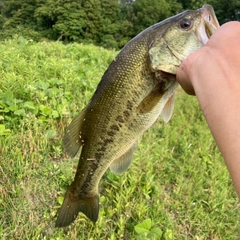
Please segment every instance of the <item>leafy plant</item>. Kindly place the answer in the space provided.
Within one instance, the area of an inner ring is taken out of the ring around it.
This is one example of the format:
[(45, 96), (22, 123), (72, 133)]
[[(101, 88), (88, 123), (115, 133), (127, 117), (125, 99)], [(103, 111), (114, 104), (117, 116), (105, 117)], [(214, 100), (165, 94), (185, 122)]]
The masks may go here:
[(44, 42), (38, 43), (17, 37), (12, 40), (0, 44), (1, 57), (0, 62), (0, 212), (0, 231), (1, 239), (68, 239), (102, 239), (106, 240), (143, 239), (159, 239), (164, 240), (181, 239), (217, 239), (232, 240), (239, 239), (240, 224), (239, 220), (240, 210), (239, 202), (224, 162), (209, 131), (195, 98), (188, 96), (178, 88), (173, 116), (170, 122), (166, 124), (159, 120), (139, 139), (131, 166), (125, 174), (115, 175), (107, 171), (99, 185), (100, 210), (98, 222), (94, 225), (80, 213), (74, 223), (66, 229), (55, 229), (54, 225), (65, 191), (73, 179), (78, 162), (78, 157), (72, 159), (66, 156), (62, 148), (62, 138), (64, 130), (73, 118), (88, 102), (108, 65), (117, 53), (90, 45), (74, 44), (64, 45), (59, 42)]
[(2, 124), (0, 124), (0, 136), (4, 136), (7, 135), (11, 133), (11, 130), (6, 128), (6, 126)]
[[(149, 219), (146, 219), (142, 222), (138, 224), (134, 227), (135, 231), (139, 234), (138, 239), (161, 239), (163, 235), (163, 233), (160, 228), (153, 228), (152, 225), (152, 220), (148, 218)], [(169, 240), (171, 239), (169, 238), (168, 238)]]

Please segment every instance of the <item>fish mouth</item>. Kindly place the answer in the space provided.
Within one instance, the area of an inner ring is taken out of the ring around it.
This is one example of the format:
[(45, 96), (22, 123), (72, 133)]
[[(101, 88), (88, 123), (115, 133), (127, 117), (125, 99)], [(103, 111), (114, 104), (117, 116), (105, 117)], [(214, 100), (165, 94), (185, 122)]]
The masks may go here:
[(205, 46), (208, 41), (217, 28), (221, 27), (220, 26), (216, 17), (213, 9), (211, 5), (206, 4), (200, 9), (201, 15), (201, 23), (198, 29), (197, 30), (197, 37)]

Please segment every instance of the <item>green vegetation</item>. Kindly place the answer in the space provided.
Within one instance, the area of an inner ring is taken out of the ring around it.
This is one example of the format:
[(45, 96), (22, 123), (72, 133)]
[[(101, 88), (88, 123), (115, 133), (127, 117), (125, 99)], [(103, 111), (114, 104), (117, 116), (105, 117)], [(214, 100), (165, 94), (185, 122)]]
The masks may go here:
[[(27, 39), (32, 39), (39, 42), (43, 39), (56, 40), (60, 40), (66, 43), (72, 42), (85, 43), (91, 43), (111, 49), (117, 49), (121, 48), (132, 38), (144, 29), (156, 23), (187, 9), (195, 10), (201, 7), (207, 2), (204, 0), (142, 0), (43, 0), (0, 0), (0, 40), (11, 39), (14, 34), (18, 34)], [(215, 10), (220, 23), (232, 20), (240, 20), (240, 0), (208, 0), (208, 4), (211, 4)]]
[(119, 176), (107, 171), (100, 184), (100, 217), (95, 225), (85, 218), (83, 214), (79, 214), (74, 224), (64, 229), (54, 229), (57, 213), (67, 187), (73, 179), (78, 160), (77, 158), (71, 159), (65, 155), (62, 149), (61, 140), (64, 129), (75, 115), (79, 112), (88, 101), (93, 93), (99, 80), (116, 53), (91, 45), (51, 43), (47, 42), (35, 43), (20, 37), (0, 44), (1, 57), (0, 62), (0, 213), (0, 239), (96, 239), (163, 239), (167, 240), (178, 239), (218, 239), (231, 240), (240, 239), (240, 206), (225, 164), (212, 138), (195, 98), (188, 96), (179, 88), (176, 98), (175, 110), (171, 121), (165, 125), (160, 119), (139, 140), (132, 165), (127, 172)]

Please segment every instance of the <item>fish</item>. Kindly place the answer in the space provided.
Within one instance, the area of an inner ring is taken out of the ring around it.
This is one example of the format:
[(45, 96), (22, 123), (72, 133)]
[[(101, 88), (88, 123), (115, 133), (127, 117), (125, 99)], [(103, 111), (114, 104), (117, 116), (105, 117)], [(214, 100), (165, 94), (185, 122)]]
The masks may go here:
[(188, 10), (153, 25), (144, 30), (127, 43), (110, 64), (104, 74), (87, 106), (75, 117), (67, 128), (63, 140), (64, 151), (71, 157), (75, 157), (77, 153), (81, 149), (78, 165), (74, 179), (67, 190), (56, 221), (56, 227), (64, 227), (70, 225), (76, 218), (80, 211), (93, 222), (97, 221), (99, 213), (99, 205), (98, 186), (101, 179), (107, 169), (116, 174), (120, 174), (126, 171), (131, 164), (135, 145), (138, 138), (160, 117), (166, 122), (170, 121), (174, 106), (174, 93), (178, 86), (176, 79), (176, 72), (182, 61), (189, 55), (204, 46), (219, 25), (212, 6), (206, 5), (197, 10)]

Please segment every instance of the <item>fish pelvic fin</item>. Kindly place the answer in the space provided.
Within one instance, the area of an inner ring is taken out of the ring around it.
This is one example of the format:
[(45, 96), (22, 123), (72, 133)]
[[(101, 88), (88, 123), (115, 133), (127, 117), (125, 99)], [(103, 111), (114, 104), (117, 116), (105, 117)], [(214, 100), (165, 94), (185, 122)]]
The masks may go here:
[(135, 146), (135, 142), (132, 147), (121, 156), (113, 161), (110, 166), (109, 168), (111, 172), (113, 172), (115, 174), (120, 174), (126, 171), (129, 167), (132, 161), (132, 158)]
[(81, 130), (84, 122), (86, 110), (86, 108), (84, 108), (72, 121), (68, 127), (66, 129), (65, 134), (63, 138), (63, 146), (66, 153), (71, 157), (75, 157), (75, 156), (79, 150), (83, 143), (83, 140), (81, 134)]
[(91, 221), (96, 222), (98, 218), (99, 210), (99, 199), (98, 194), (91, 196), (85, 196), (80, 198), (75, 196), (68, 190), (65, 197), (64, 201), (59, 211), (58, 216), (55, 227), (65, 227), (71, 224), (76, 218), (79, 212), (81, 212), (85, 214)]
[(175, 96), (174, 95), (176, 94), (173, 94), (168, 100), (164, 106), (162, 111), (160, 115), (166, 124), (169, 120), (170, 120), (173, 113), (174, 105), (174, 100)]

